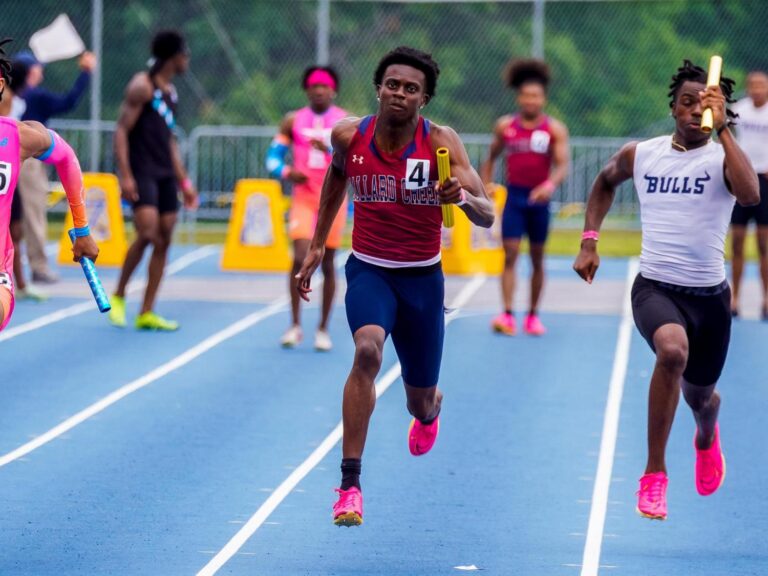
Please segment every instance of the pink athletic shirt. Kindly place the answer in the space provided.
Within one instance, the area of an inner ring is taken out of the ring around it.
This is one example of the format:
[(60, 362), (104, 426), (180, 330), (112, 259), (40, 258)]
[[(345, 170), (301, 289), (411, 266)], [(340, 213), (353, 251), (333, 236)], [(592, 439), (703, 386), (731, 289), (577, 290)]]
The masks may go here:
[[(21, 165), (20, 158), (20, 141), (17, 121), (0, 116), (0, 277), (0, 283), (9, 285), (13, 293), (12, 275), (13, 269), (14, 248), (9, 229), (10, 223), (12, 201)], [(10, 310), (1, 326), (0, 330), (9, 322), (11, 314)]]
[(531, 129), (523, 126), (519, 116), (515, 115), (510, 123), (504, 131), (505, 150), (507, 159), (507, 184), (520, 187), (533, 188), (545, 181), (549, 176), (552, 158), (552, 135), (549, 116), (544, 115), (539, 125)]
[[(330, 151), (332, 129), (337, 122), (349, 115), (345, 110), (332, 105), (324, 114), (317, 114), (309, 107), (304, 107), (296, 111), (293, 122), (292, 136), (293, 142), (293, 163), (295, 169), (307, 175), (308, 179), (306, 183), (294, 185), (294, 196), (308, 195), (319, 201), (322, 186), (326, 172), (332, 158)], [(329, 151), (321, 151), (314, 148), (311, 143), (313, 139), (322, 140), (326, 145)]]

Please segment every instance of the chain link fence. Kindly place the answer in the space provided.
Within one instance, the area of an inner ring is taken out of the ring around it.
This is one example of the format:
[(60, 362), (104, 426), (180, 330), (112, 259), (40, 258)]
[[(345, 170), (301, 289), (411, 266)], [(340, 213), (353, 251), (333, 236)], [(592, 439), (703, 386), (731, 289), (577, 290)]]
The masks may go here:
[[(626, 138), (650, 136), (672, 129), (666, 92), (670, 77), (685, 57), (705, 66), (711, 53), (724, 55), (726, 74), (735, 78), (740, 92), (747, 72), (768, 67), (760, 23), (768, 20), (768, 3), (761, 0), (705, 0), (545, 1), (542, 19), (534, 21), (534, 1), (393, 1), (329, 0), (327, 47), (329, 61), (342, 75), (338, 103), (358, 116), (376, 110), (372, 75), (379, 58), (390, 49), (404, 43), (432, 52), (442, 69), (436, 97), (425, 111), (436, 122), (449, 124), (464, 134), (489, 134), (496, 118), (514, 109), (513, 95), (502, 86), (501, 71), (511, 58), (531, 55), (537, 22), (542, 25), (544, 54), (552, 69), (549, 112), (565, 122), (575, 138), (573, 175), (557, 194), (563, 202), (582, 202), (598, 164)], [(299, 81), (306, 66), (314, 63), (323, 41), (320, 0), (67, 0), (3, 0), (3, 35), (15, 38), (12, 50), (25, 49), (30, 35), (65, 11), (90, 46), (94, 1), (103, 1), (103, 40), (100, 121), (115, 121), (124, 89), (132, 74), (146, 67), (151, 37), (160, 28), (175, 27), (187, 35), (192, 55), (190, 71), (177, 82), (180, 91), (179, 122), (190, 134), (202, 125), (275, 126), (286, 112), (306, 103)], [(232, 178), (262, 176), (263, 134), (244, 149), (208, 146), (203, 138), (190, 145), (201, 191), (214, 195), (230, 189)], [(76, 62), (53, 63), (46, 68), (46, 86), (53, 91), (67, 91), (77, 75)], [(98, 169), (113, 170), (108, 124), (103, 124)], [(76, 147), (82, 158), (89, 158), (91, 139), (77, 137)], [(88, 96), (69, 117), (89, 119)], [(220, 138), (243, 142), (243, 133), (233, 137), (230, 128), (223, 128)], [(474, 140), (473, 160), (483, 156), (482, 137)]]

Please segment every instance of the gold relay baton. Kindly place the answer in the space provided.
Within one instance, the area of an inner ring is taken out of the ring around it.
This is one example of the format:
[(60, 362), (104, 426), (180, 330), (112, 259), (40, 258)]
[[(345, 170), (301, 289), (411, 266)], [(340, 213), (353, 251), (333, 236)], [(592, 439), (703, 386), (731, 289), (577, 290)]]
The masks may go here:
[[(450, 162), (449, 157), (449, 150), (445, 146), (437, 149), (436, 153), (438, 170), (438, 177), (441, 185), (451, 178)], [(453, 206), (450, 204), (442, 204), (441, 209), (442, 207), (443, 227), (450, 228), (454, 226), (454, 219)]]
[[(707, 87), (719, 86), (720, 81), (722, 66), (722, 57), (715, 55), (711, 57), (709, 65), (707, 83)], [(714, 118), (711, 108), (707, 108), (702, 112), (701, 129), (702, 131), (708, 134), (712, 132), (714, 124)]]

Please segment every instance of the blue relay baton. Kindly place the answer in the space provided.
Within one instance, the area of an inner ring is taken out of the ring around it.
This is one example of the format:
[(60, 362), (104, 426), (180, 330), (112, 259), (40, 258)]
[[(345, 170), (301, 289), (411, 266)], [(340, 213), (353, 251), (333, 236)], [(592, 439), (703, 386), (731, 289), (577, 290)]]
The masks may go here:
[[(99, 278), (93, 260), (84, 256), (80, 258), (80, 263), (100, 312), (105, 313), (112, 309), (108, 297)], [(75, 229), (69, 229), (68, 234), (73, 245), (76, 238)]]

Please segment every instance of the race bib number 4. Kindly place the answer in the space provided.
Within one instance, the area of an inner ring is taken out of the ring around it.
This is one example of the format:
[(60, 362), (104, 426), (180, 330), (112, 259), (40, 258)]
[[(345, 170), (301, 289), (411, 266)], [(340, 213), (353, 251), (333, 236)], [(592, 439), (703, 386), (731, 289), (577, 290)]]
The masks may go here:
[(430, 159), (419, 159), (409, 158), (407, 160), (405, 180), (405, 188), (409, 190), (415, 190), (423, 188), (429, 185), (430, 167)]
[(10, 191), (10, 187), (12, 179), (12, 164), (4, 162), (0, 162), (0, 196), (6, 195)]

